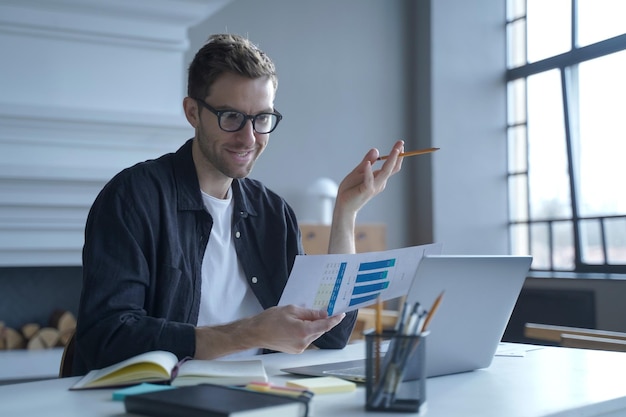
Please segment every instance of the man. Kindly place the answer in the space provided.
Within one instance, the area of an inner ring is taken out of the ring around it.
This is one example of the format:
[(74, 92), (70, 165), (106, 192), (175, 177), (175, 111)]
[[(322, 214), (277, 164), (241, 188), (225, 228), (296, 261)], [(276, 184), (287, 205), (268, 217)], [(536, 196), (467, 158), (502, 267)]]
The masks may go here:
[[(235, 35), (214, 35), (198, 52), (189, 68), (188, 95), (183, 101), (184, 112), (195, 133), (177, 152), (138, 164), (119, 173), (103, 189), (92, 206), (87, 220), (83, 253), (84, 279), (78, 318), (73, 374), (80, 375), (150, 350), (169, 350), (181, 358), (188, 356), (201, 359), (257, 354), (266, 350), (299, 353), (312, 344), (320, 348), (344, 348), (354, 326), (356, 312), (329, 317), (325, 312), (292, 306), (276, 307), (296, 256), (303, 253), (300, 233), (294, 213), (285, 201), (258, 181), (247, 178), (256, 160), (268, 145), (269, 135), (283, 117), (274, 108), (277, 79), (274, 64), (264, 53), (246, 39)], [(354, 229), (357, 212), (370, 199), (384, 189), (387, 179), (401, 169), (403, 143), (398, 141), (381, 169), (371, 168), (379, 155), (376, 149), (370, 150), (362, 161), (340, 184), (333, 214), (329, 253), (351, 253), (355, 252)]]

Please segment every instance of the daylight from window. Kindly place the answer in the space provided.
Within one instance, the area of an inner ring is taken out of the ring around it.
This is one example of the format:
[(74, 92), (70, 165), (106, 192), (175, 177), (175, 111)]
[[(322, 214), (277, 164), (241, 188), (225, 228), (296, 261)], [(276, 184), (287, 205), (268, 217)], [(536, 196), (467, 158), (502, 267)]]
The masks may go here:
[[(577, 8), (575, 52), (591, 50), (608, 39), (623, 36), (626, 32), (626, 0), (509, 0), (509, 68), (527, 69), (528, 75), (509, 81), (509, 184), (512, 251), (519, 254), (531, 253), (534, 257), (533, 269), (548, 270), (578, 271), (584, 266), (626, 266), (626, 194), (623, 183), (626, 178), (626, 126), (626, 45), (618, 46), (615, 52), (588, 57), (572, 54), (572, 5)], [(556, 59), (563, 64), (552, 64)]]

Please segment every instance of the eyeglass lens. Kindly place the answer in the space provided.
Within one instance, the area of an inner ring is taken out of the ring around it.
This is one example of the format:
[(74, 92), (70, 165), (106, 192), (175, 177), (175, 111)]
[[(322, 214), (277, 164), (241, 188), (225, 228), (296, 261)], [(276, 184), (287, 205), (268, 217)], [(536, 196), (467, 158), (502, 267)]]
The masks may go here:
[[(221, 111), (219, 122), (222, 129), (228, 131), (236, 131), (242, 128), (247, 120), (246, 115), (240, 112), (232, 111)], [(276, 126), (278, 119), (276, 115), (271, 113), (261, 113), (254, 116), (252, 120), (254, 129), (257, 132), (261, 134), (271, 132)]]

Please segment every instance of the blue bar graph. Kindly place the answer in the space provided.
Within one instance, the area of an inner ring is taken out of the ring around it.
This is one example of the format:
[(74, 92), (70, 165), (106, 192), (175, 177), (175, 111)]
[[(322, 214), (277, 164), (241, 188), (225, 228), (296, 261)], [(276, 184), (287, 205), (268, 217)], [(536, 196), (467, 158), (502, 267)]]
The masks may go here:
[(359, 272), (356, 277), (355, 284), (349, 304), (349, 306), (353, 306), (374, 300), (379, 297), (382, 291), (388, 288), (390, 283), (389, 278), (389, 271), (396, 265), (396, 258), (392, 258), (373, 262), (367, 262), (360, 264), (358, 270)]
[(379, 297), (382, 292), (389, 288), (391, 281), (391, 273), (396, 265), (396, 258), (392, 258), (370, 262), (364, 262), (352, 267), (348, 262), (328, 263), (323, 273), (324, 278), (318, 289), (313, 303), (315, 307), (325, 308), (329, 315), (335, 314), (335, 309), (343, 309), (367, 303), (368, 304)]
[(329, 316), (333, 315), (334, 310), (337, 299), (343, 278), (345, 274), (346, 266), (347, 265), (345, 262), (340, 264), (339, 269), (336, 280), (331, 293), (330, 298), (328, 303), (327, 312)]
[(396, 258), (392, 258), (390, 259), (377, 261), (373, 262), (369, 262), (363, 263), (359, 265), (359, 271), (364, 271), (377, 269), (388, 268), (395, 266)]
[(383, 282), (379, 282), (372, 284), (368, 285), (356, 286), (353, 290), (353, 295), (357, 295), (375, 292), (379, 292), (385, 289), (389, 286), (389, 281), (385, 281)]
[(355, 305), (361, 304), (369, 301), (374, 300), (378, 297), (380, 293), (375, 293), (362, 297), (353, 297), (350, 299), (349, 306), (351, 307)]

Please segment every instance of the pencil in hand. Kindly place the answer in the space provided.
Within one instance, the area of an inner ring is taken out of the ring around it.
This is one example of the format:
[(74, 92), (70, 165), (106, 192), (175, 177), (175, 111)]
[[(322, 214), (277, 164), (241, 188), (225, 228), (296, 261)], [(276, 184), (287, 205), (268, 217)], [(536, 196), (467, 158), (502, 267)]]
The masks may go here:
[[(436, 151), (440, 149), (441, 148), (431, 147), (433, 148), (429, 148), (417, 150), (401, 153), (397, 156), (401, 157), (405, 157), (424, 154), (431, 153)], [(386, 156), (381, 156), (376, 160), (383, 160), (387, 159), (390, 155), (384, 155)]]

